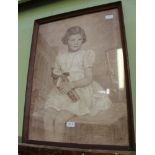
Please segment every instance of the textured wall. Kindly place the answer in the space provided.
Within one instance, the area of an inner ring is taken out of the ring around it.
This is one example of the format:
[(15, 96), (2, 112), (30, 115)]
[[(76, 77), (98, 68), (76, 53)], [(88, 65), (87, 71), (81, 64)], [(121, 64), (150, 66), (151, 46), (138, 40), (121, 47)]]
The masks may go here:
[[(59, 0), (59, 1), (44, 5), (33, 8), (23, 11), (22, 10), (19, 14), (19, 126), (18, 135), (21, 136), (22, 134), (23, 119), (25, 95), (26, 83), (28, 66), (31, 43), (31, 40), (34, 20), (40, 18), (57, 14), (74, 10), (95, 6), (112, 2), (115, 2), (116, 0), (85, 0), (86, 1), (80, 0)], [(134, 109), (135, 112), (136, 92), (136, 68), (135, 70), (136, 62), (136, 55), (135, 26), (136, 25), (135, 20), (135, 0), (122, 0), (124, 14), (126, 33), (127, 42), (129, 55), (129, 61), (131, 77), (132, 90)]]

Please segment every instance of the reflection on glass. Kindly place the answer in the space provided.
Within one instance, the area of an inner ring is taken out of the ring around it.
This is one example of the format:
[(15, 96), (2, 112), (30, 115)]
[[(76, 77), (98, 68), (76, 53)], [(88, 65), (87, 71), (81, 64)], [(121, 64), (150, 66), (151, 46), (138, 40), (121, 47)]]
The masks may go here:
[(124, 65), (123, 52), (122, 48), (118, 49), (117, 50), (117, 61), (118, 75), (118, 83), (119, 89), (123, 89), (124, 87)]
[(102, 90), (98, 91), (98, 93), (103, 94), (110, 94), (110, 89), (108, 87), (106, 90)]

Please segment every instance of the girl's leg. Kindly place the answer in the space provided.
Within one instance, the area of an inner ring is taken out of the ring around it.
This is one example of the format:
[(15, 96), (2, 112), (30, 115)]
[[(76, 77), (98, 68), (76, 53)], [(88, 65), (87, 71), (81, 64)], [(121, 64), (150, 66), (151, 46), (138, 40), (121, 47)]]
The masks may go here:
[(66, 122), (70, 119), (74, 117), (75, 115), (69, 112), (65, 111), (63, 111), (63, 110), (59, 112), (55, 120), (55, 136), (58, 142), (59, 141), (63, 141), (64, 139), (65, 130), (66, 126)]
[(50, 108), (46, 110), (44, 116), (44, 132), (45, 130), (44, 135), (45, 139), (44, 140), (46, 141), (53, 140), (55, 133), (55, 120), (58, 113), (54, 108)]

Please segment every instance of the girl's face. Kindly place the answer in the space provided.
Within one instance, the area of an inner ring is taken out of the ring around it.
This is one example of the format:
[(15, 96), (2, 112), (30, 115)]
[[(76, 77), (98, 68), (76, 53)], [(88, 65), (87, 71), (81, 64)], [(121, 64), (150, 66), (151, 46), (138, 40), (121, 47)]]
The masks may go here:
[(83, 41), (83, 36), (82, 38), (81, 34), (72, 34), (74, 35), (70, 35), (68, 39), (68, 48), (70, 52), (75, 52), (81, 49), (81, 48)]

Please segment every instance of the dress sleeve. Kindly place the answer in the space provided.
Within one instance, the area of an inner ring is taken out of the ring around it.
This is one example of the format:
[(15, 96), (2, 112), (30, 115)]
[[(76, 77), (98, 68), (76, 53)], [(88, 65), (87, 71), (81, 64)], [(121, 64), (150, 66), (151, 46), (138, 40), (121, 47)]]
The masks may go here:
[(84, 66), (85, 68), (90, 67), (92, 67), (95, 61), (95, 54), (93, 50), (87, 50), (89, 51), (85, 51), (84, 56)]
[(55, 60), (54, 68), (53, 69), (53, 73), (56, 75), (61, 75), (61, 68), (59, 62), (59, 57), (57, 56)]

